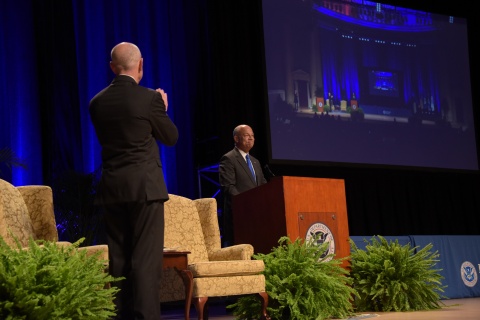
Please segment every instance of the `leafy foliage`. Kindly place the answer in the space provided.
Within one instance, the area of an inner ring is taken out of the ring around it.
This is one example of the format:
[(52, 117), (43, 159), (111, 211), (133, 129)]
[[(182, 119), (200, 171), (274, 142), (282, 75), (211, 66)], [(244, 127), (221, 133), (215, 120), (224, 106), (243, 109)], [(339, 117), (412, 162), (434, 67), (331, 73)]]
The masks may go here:
[(0, 319), (10, 320), (19, 319), (35, 319), (39, 320), (62, 319), (96, 319), (108, 319), (115, 315), (114, 295), (119, 291), (116, 287), (111, 287), (107, 284), (121, 279), (115, 279), (105, 272), (105, 262), (99, 259), (100, 253), (88, 256), (86, 250), (78, 250), (79, 244), (85, 239), (81, 239), (70, 246), (64, 246), (54, 242), (43, 242), (39, 244), (31, 240), (28, 248), (23, 249), (17, 240), (17, 248), (10, 248), (0, 236)]
[[(350, 285), (351, 280), (348, 276), (348, 271), (340, 266), (343, 260), (333, 259), (331, 254), (321, 258), (322, 254), (327, 251), (328, 242), (316, 246), (314, 237), (308, 241), (298, 239), (293, 243), (287, 236), (279, 239), (279, 246), (275, 248), (268, 254), (255, 254), (254, 259), (263, 259), (265, 266), (266, 290), (269, 296), (268, 312), (272, 319), (287, 319), (291, 320), (300, 319), (326, 319), (331, 317), (344, 318), (352, 314), (353, 307), (351, 303), (355, 291)], [(240, 319), (255, 319), (260, 313), (261, 307), (260, 300), (255, 296), (245, 296), (238, 299), (236, 303), (228, 306), (236, 317)]]
[(402, 247), (397, 240), (388, 242), (383, 236), (372, 237), (371, 242), (365, 241), (367, 243), (366, 250), (360, 250), (350, 238), (351, 252), (351, 266), (350, 275), (353, 279), (353, 285), (359, 294), (358, 298), (354, 303), (357, 311), (413, 311), (439, 309), (441, 294), (446, 286), (442, 286), (441, 281), (443, 277), (438, 273), (442, 269), (433, 269), (439, 258), (438, 251), (430, 252), (434, 245), (430, 244), (417, 251), (418, 247), (411, 248), (410, 243)]

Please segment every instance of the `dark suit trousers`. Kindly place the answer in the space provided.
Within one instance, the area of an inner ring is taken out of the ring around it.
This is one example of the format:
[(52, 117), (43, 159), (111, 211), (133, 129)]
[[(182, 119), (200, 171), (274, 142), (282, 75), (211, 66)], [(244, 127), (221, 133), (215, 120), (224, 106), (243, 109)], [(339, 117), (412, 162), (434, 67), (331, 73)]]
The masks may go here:
[(120, 289), (116, 296), (115, 301), (117, 308), (117, 319), (123, 319), (134, 320), (141, 319), (156, 320), (160, 319), (159, 285), (163, 260), (164, 230), (164, 203), (160, 201), (136, 202), (105, 205), (105, 221), (109, 253), (109, 266), (110, 274), (115, 277), (125, 277), (126, 279), (112, 284)]

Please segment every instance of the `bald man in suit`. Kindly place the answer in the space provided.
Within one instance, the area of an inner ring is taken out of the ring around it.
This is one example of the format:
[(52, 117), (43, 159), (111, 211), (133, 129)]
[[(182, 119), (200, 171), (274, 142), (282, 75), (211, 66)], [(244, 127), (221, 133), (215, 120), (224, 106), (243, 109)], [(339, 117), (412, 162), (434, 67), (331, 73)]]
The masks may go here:
[[(252, 128), (245, 124), (236, 126), (233, 132), (234, 148), (222, 156), (219, 165), (219, 179), (224, 199), (223, 214), (223, 242), (224, 246), (232, 245), (234, 240), (233, 231), (233, 223), (231, 206), (232, 204), (232, 197), (246, 191), (266, 183), (267, 181), (264, 176), (260, 162), (254, 157), (249, 154), (254, 145), (255, 139)], [(247, 163), (246, 155), (249, 156), (252, 164), (254, 173), (252, 173)]]
[(160, 320), (159, 284), (162, 267), (164, 235), (164, 202), (168, 200), (168, 193), (164, 177), (157, 141), (169, 146), (175, 145), (178, 138), (178, 130), (167, 114), (168, 105), (167, 94), (161, 89), (155, 90), (138, 85), (143, 76), (143, 60), (139, 48), (131, 43), (123, 42), (112, 48), (110, 66), (115, 76), (110, 85), (95, 95), (90, 102), (89, 111), (102, 151), (102, 174), (96, 200), (97, 204), (103, 206), (109, 252), (109, 273), (115, 277), (124, 277), (126, 279), (112, 283), (120, 289), (115, 298), (117, 310), (117, 319), (135, 320), (139, 319)]

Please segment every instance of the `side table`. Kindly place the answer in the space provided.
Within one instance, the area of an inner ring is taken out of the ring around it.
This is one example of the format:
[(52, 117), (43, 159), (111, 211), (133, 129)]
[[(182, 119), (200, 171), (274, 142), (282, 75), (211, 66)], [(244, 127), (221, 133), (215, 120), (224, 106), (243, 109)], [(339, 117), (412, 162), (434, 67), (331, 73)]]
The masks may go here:
[(190, 319), (189, 315), (190, 311), (192, 295), (193, 287), (193, 276), (190, 270), (188, 270), (188, 255), (191, 251), (183, 251), (163, 250), (163, 269), (174, 268), (179, 275), (182, 279), (185, 287), (185, 307), (184, 311), (186, 320)]

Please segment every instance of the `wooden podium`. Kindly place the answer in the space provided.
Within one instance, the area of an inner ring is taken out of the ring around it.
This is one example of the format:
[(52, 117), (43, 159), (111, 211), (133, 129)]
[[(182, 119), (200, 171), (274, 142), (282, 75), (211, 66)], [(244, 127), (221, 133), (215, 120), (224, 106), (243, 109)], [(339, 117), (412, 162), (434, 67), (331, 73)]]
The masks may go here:
[[(349, 235), (344, 180), (339, 179), (314, 178), (285, 176), (272, 178), (268, 183), (233, 197), (232, 209), (235, 244), (248, 243), (253, 245), (256, 253), (270, 253), (273, 247), (277, 247), (279, 239), (283, 236), (287, 236), (294, 242), (297, 238), (308, 239), (320, 233), (321, 240), (330, 242), (329, 250), (325, 254), (334, 253), (336, 258), (342, 258), (350, 255)], [(342, 266), (349, 265), (345, 260)]]
[(324, 98), (322, 97), (316, 97), (316, 104), (318, 112), (321, 113), (324, 111)]
[(355, 111), (356, 110), (357, 110), (359, 106), (358, 105), (358, 101), (356, 99), (352, 99), (350, 102), (351, 110)]

